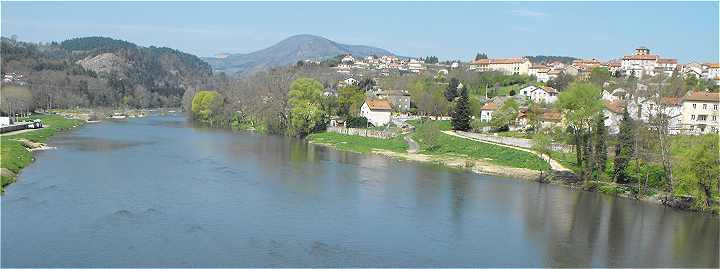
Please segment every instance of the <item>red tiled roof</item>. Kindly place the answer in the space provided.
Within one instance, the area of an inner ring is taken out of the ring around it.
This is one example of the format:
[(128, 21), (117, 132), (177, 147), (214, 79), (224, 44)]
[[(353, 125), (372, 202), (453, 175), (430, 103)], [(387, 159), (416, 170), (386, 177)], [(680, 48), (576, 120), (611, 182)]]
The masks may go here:
[(677, 59), (658, 59), (657, 62), (663, 64), (677, 64)]
[(709, 67), (710, 68), (720, 68), (720, 63), (711, 63), (706, 65)]
[(481, 110), (497, 110), (498, 108), (497, 104), (490, 102), (482, 106)]
[(551, 87), (547, 86), (544, 86), (542, 87), (546, 92), (551, 93), (557, 93), (559, 92), (555, 89)]
[(716, 102), (720, 102), (720, 93), (715, 93), (700, 91), (692, 91), (687, 94), (684, 98), (685, 101), (703, 101)]
[(681, 102), (681, 98), (675, 97), (662, 97), (661, 100), (662, 103), (669, 106), (676, 106), (680, 104)]
[(625, 106), (623, 102), (619, 100), (611, 101), (609, 101), (605, 100), (604, 102), (607, 109), (612, 112), (615, 113), (623, 113), (624, 109)]
[(368, 106), (371, 110), (390, 110), (393, 108), (388, 100), (377, 99), (373, 100), (368, 99), (370, 100), (366, 100), (366, 102)]

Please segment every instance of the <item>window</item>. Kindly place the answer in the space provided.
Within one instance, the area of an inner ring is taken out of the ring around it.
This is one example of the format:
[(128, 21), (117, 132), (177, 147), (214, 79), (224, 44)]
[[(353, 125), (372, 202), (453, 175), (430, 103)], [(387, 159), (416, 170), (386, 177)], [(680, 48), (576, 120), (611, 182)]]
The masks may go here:
[(691, 120), (695, 120), (695, 115), (691, 115)]
[(713, 109), (716, 110), (718, 110), (718, 106), (716, 103), (714, 106), (713, 104)]
[(698, 115), (698, 121), (706, 121), (707, 119), (707, 115)]
[(703, 104), (703, 109), (707, 109), (707, 104)]
[(712, 118), (713, 121), (717, 121), (717, 116), (714, 115)]
[(696, 104), (691, 105), (693, 106), (693, 109), (696, 109)]

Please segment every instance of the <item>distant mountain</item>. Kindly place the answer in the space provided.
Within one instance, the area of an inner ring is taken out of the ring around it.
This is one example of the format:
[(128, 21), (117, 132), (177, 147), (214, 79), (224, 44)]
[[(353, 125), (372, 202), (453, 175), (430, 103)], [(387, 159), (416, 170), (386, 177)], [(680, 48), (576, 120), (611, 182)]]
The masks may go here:
[(305, 59), (315, 59), (320, 60), (334, 57), (341, 54), (351, 54), (355, 56), (363, 57), (371, 55), (394, 55), (393, 53), (384, 49), (360, 45), (350, 45), (338, 43), (319, 36), (309, 35), (295, 35), (267, 48), (247, 54), (231, 54), (224, 57), (212, 57), (204, 58), (213, 68), (215, 72), (225, 72), (231, 74), (245, 75), (277, 67), (289, 65)]

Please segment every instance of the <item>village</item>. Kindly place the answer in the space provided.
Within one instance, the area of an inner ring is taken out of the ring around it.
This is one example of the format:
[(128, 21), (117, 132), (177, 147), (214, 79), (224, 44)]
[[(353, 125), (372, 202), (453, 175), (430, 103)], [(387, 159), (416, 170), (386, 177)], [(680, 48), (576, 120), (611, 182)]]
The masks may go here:
[[(704, 89), (694, 89), (678, 96), (667, 95), (657, 89), (672, 76), (709, 81), (711, 85), (720, 85), (720, 63), (697, 63), (679, 64), (676, 59), (662, 58), (645, 47), (638, 47), (631, 55), (627, 55), (618, 60), (604, 62), (594, 59), (577, 59), (568, 64), (557, 61), (542, 63), (533, 63), (527, 58), (478, 59), (469, 63), (462, 63), (458, 61), (439, 63), (427, 63), (421, 59), (403, 59), (393, 56), (356, 58), (351, 55), (345, 55), (335, 69), (347, 77), (337, 82), (337, 88), (360, 85), (361, 80), (377, 75), (371, 79), (376, 81), (394, 72), (414, 74), (431, 73), (442, 80), (453, 70), (464, 72), (492, 72), (512, 76), (529, 76), (532, 81), (518, 85), (506, 95), (487, 96), (489, 91), (485, 89), (485, 96), (478, 97), (482, 105), (479, 112), (472, 118), (489, 124), (500, 108), (509, 100), (519, 104), (516, 117), (507, 127), (509, 131), (521, 131), (530, 128), (527, 113), (531, 105), (538, 106), (542, 112), (539, 116), (542, 128), (566, 127), (566, 121), (560, 111), (553, 106), (562, 90), (551, 87), (553, 81), (564, 76), (572, 77), (576, 81), (590, 81), (592, 72), (605, 72), (612, 77), (635, 77), (637, 82), (628, 89), (626, 85), (615, 85), (610, 81), (603, 81), (601, 98), (604, 105), (605, 124), (611, 134), (617, 134), (623, 111), (627, 110), (633, 119), (647, 123), (658, 114), (668, 115), (670, 135), (684, 134), (691, 135), (717, 133), (720, 128), (718, 108), (720, 97), (716, 90)], [(408, 89), (384, 89), (380, 86), (374, 86), (366, 92), (368, 101), (362, 105), (361, 116), (374, 126), (384, 126), (399, 119), (413, 118), (410, 106), (415, 103)], [(326, 96), (338, 93), (326, 91)], [(457, 89), (464, 87), (461, 81)], [(482, 128), (487, 132), (493, 128)]]

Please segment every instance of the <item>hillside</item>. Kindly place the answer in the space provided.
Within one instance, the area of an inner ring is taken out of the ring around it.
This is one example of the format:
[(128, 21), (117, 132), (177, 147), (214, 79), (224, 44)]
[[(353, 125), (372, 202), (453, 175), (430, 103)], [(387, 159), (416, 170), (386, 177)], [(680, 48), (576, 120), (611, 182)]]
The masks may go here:
[(198, 57), (169, 48), (155, 47), (143, 47), (126, 41), (103, 37), (85, 37), (67, 40), (59, 43), (39, 44), (2, 38), (2, 74), (21, 74), (24, 80), (19, 83), (24, 84), (33, 92), (35, 101), (34, 106), (47, 107), (80, 106), (112, 106), (123, 105), (140, 107), (178, 105), (186, 88), (205, 82), (212, 74), (210, 66)]
[(395, 55), (387, 50), (368, 46), (341, 44), (319, 36), (307, 35), (295, 35), (267, 48), (247, 54), (230, 54), (223, 58), (213, 57), (204, 58), (213, 68), (217, 72), (225, 72), (231, 74), (245, 75), (277, 67), (289, 65), (301, 60), (310, 59), (315, 59), (319, 60), (334, 57), (341, 54), (351, 54), (362, 57), (372, 55)]

